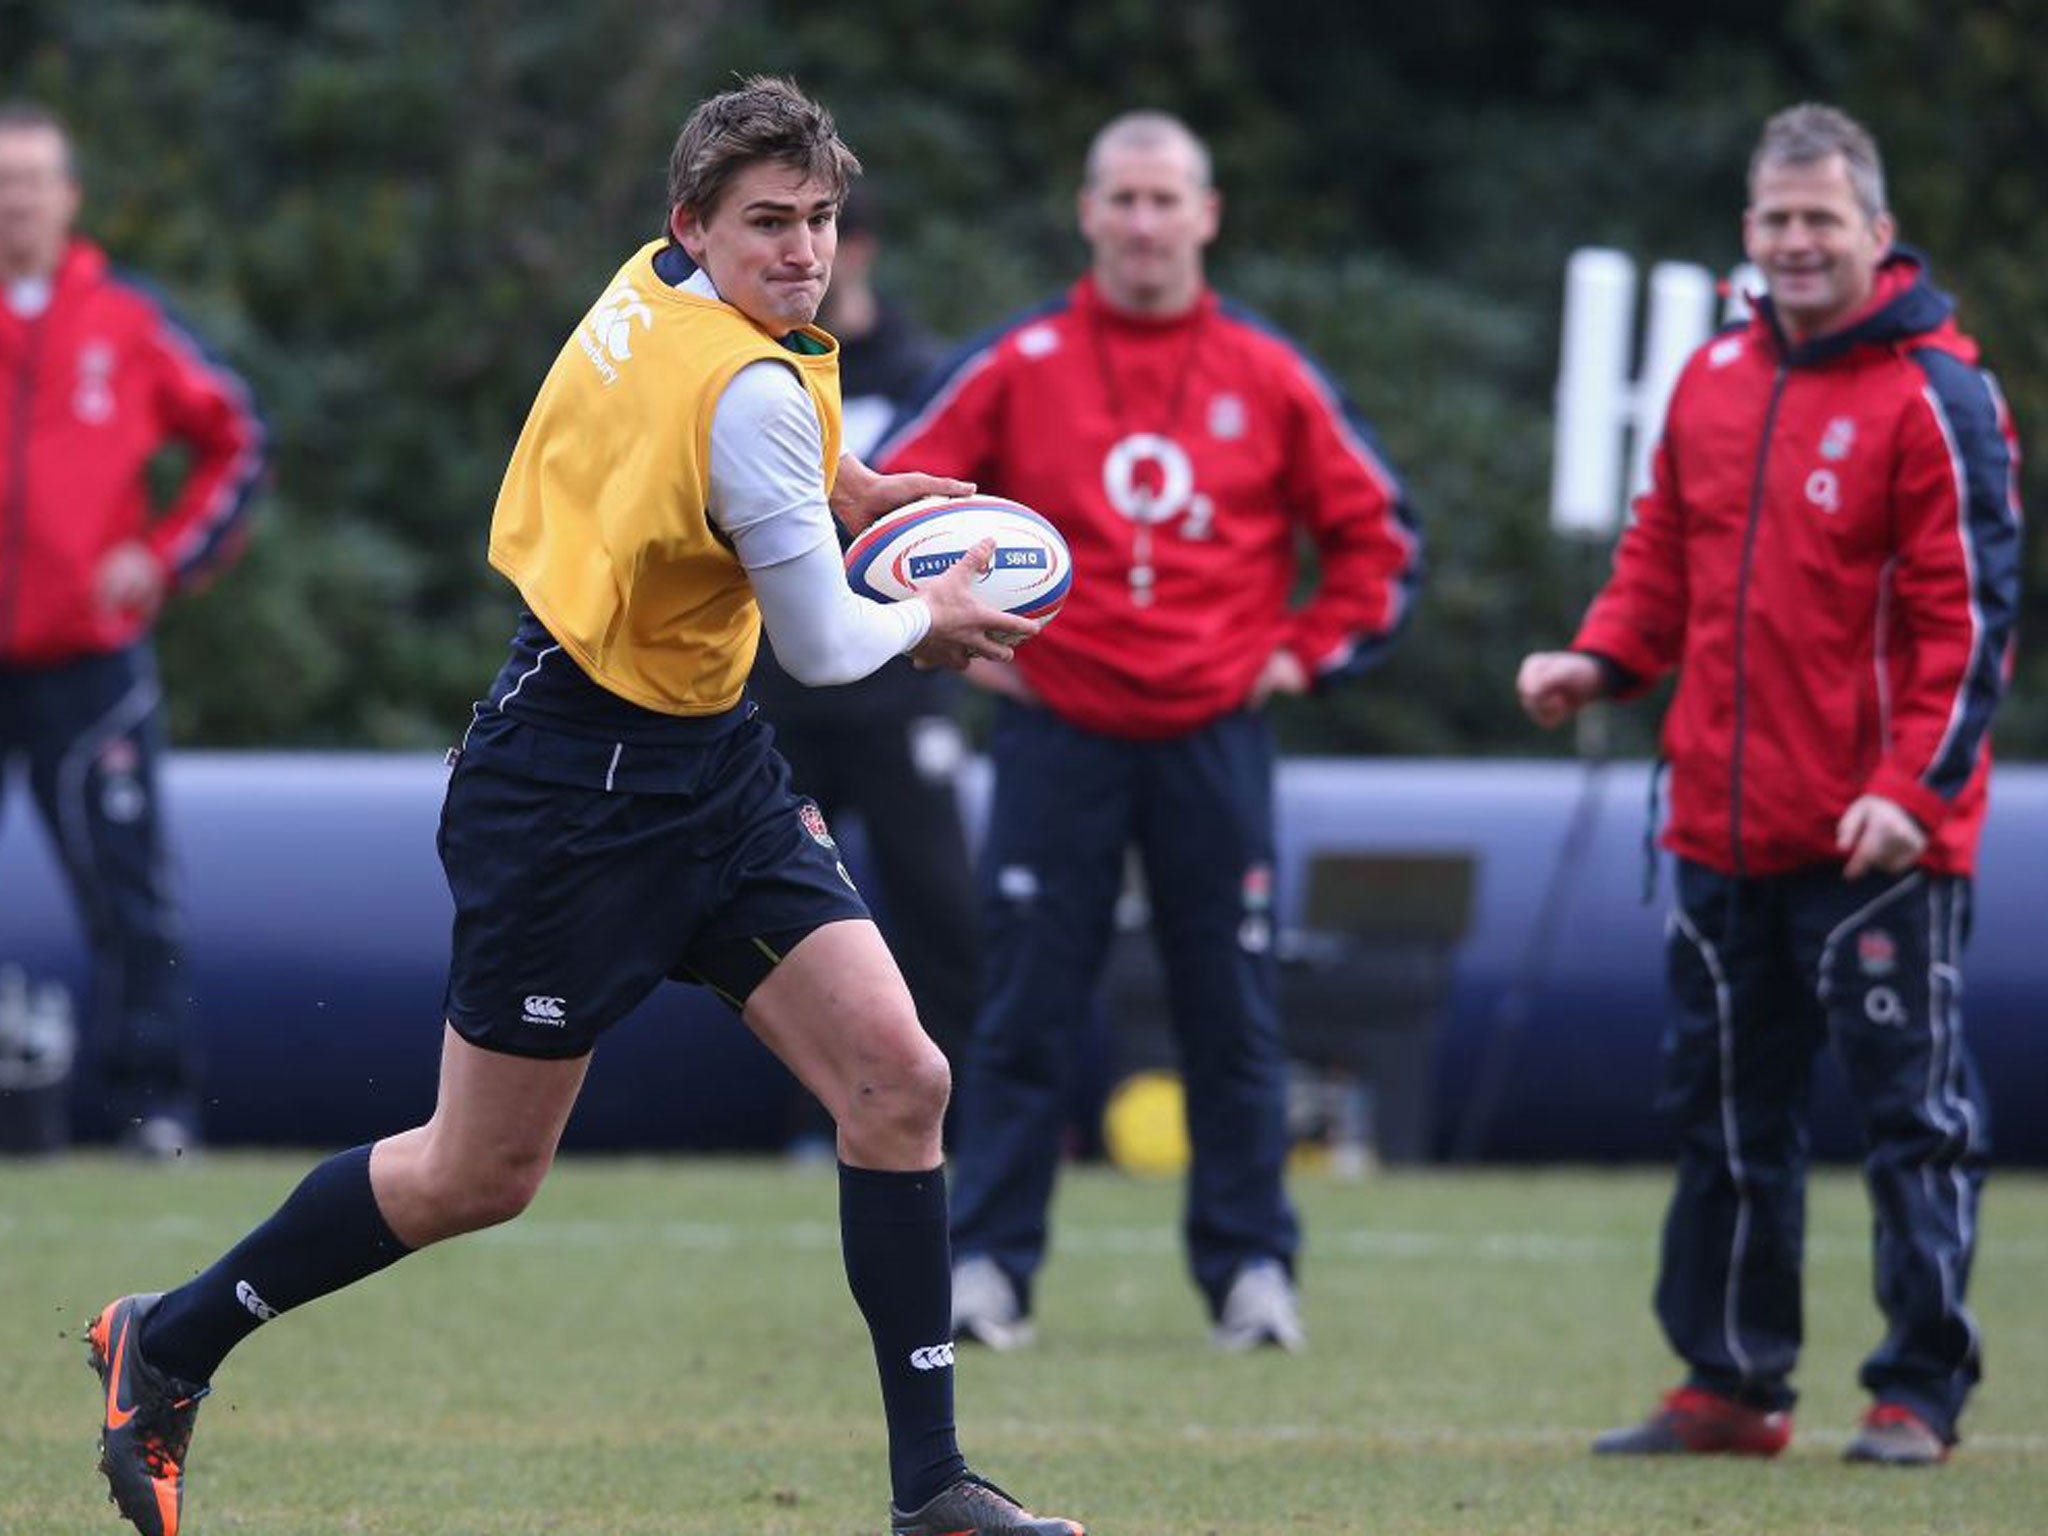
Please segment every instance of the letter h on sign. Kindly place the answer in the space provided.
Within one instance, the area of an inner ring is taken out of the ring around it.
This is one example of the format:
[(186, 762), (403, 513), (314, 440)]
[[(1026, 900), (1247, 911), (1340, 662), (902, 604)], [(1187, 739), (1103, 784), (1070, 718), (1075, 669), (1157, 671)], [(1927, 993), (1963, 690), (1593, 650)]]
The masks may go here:
[[(1652, 454), (1672, 389), (1685, 360), (1714, 327), (1715, 278), (1704, 266), (1666, 261), (1651, 268), (1647, 319), (1638, 372), (1631, 378), (1636, 285), (1636, 262), (1622, 251), (1585, 247), (1572, 254), (1567, 266), (1555, 419), (1551, 520), (1554, 530), (1567, 535), (1606, 537), (1617, 528), (1626, 501), (1648, 486)], [(1748, 281), (1741, 270), (1730, 280), (1727, 319), (1747, 313)]]

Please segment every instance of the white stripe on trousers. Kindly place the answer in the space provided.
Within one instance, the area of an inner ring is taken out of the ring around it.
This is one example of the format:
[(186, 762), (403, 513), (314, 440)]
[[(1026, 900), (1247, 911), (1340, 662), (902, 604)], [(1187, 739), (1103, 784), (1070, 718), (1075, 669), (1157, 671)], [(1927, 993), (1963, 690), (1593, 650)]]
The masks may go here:
[[(86, 782), (94, 756), (103, 744), (144, 721), (161, 700), (161, 689), (153, 675), (141, 678), (99, 718), (82, 730), (60, 757), (55, 777), (57, 833), (78, 876), (93, 885), (92, 897), (99, 898), (98, 871), (92, 852), (89, 813), (86, 801)], [(163, 910), (162, 871), (153, 860), (150, 873), (156, 910)]]
[(1737, 1195), (1737, 1214), (1731, 1238), (1729, 1264), (1723, 1304), (1724, 1339), (1731, 1357), (1746, 1382), (1754, 1378), (1754, 1367), (1739, 1338), (1742, 1264), (1746, 1256), (1751, 1222), (1750, 1201), (1746, 1186), (1746, 1169), (1740, 1152), (1734, 1086), (1734, 1049), (1732, 1001), (1721, 960), (1713, 945), (1704, 939), (1681, 906), (1673, 910), (1673, 919), (1698, 950), (1714, 985), (1720, 1065), (1720, 1113), (1726, 1165)]

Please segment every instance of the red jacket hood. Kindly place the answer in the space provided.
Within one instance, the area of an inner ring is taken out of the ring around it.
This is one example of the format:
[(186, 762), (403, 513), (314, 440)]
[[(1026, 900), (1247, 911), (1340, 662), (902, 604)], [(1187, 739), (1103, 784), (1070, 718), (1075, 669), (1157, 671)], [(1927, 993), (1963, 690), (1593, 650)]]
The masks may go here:
[(1862, 346), (1932, 345), (1972, 365), (1978, 358), (1977, 344), (1956, 327), (1954, 299), (1933, 285), (1925, 256), (1910, 247), (1896, 246), (1880, 261), (1870, 298), (1847, 321), (1829, 331), (1794, 342), (1785, 331), (1768, 294), (1759, 299), (1749, 325), (1760, 341), (1794, 366), (1819, 364)]

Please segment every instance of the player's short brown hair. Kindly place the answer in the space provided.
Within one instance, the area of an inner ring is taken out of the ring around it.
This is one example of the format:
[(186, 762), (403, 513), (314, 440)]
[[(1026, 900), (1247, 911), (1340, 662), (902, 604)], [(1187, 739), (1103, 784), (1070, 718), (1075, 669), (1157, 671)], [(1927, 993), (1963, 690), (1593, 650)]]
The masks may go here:
[(738, 87), (705, 100), (690, 115), (672, 148), (668, 177), (668, 208), (687, 207), (701, 222), (713, 216), (726, 189), (745, 168), (764, 161), (779, 164), (828, 185), (841, 199), (861, 169), (859, 160), (838, 135), (831, 113), (784, 77), (758, 75), (744, 79)]

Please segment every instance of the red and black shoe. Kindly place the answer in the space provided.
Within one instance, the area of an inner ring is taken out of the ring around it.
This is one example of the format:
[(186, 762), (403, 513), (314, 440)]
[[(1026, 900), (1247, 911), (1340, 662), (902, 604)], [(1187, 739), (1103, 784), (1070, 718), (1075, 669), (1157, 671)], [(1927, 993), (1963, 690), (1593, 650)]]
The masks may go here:
[(1764, 1411), (1701, 1388), (1687, 1386), (1666, 1394), (1656, 1412), (1642, 1423), (1601, 1434), (1592, 1445), (1595, 1454), (1622, 1455), (1717, 1454), (1775, 1457), (1786, 1448), (1792, 1436), (1792, 1416), (1789, 1410)]
[(140, 1356), (140, 1325), (160, 1300), (160, 1295), (123, 1296), (104, 1307), (89, 1328), (89, 1361), (105, 1386), (100, 1468), (109, 1483), (110, 1499), (143, 1536), (178, 1536), (186, 1458), (200, 1399), (209, 1388), (185, 1383), (155, 1370)]

